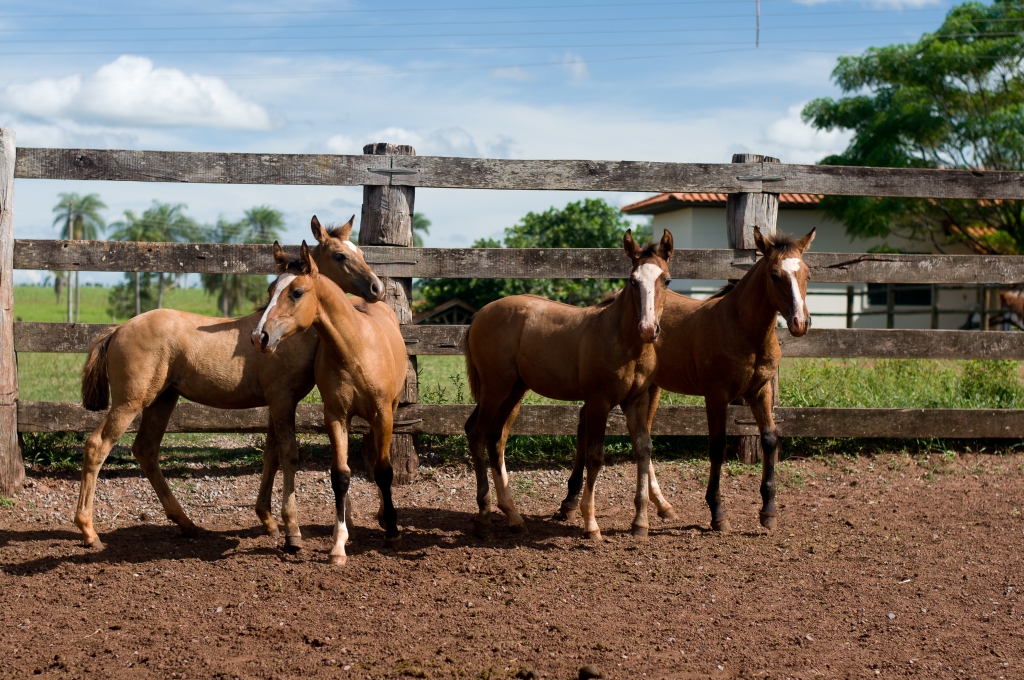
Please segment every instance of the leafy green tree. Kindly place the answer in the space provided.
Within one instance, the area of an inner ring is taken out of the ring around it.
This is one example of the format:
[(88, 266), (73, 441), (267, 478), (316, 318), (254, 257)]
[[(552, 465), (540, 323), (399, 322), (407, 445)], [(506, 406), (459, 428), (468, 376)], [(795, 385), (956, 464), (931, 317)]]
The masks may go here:
[(421, 248), (425, 246), (422, 234), (429, 235), (429, 229), (431, 222), (423, 213), (415, 212), (412, 217), (413, 247)]
[[(1024, 169), (1024, 6), (1021, 0), (996, 0), (988, 6), (974, 1), (951, 8), (938, 31), (924, 35), (915, 43), (868, 49), (862, 56), (840, 57), (832, 77), (848, 97), (815, 99), (803, 109), (803, 119), (820, 130), (848, 130), (855, 133), (845, 152), (823, 158), (822, 164), (918, 168), (955, 168), (1018, 171)], [(844, 222), (850, 235), (862, 237), (885, 237), (891, 234), (917, 239), (931, 239), (938, 245), (948, 240), (968, 241), (976, 250), (991, 253), (1024, 252), (1024, 201), (981, 201), (854, 197), (827, 197), (821, 205), (834, 217)]]
[[(586, 199), (566, 205), (563, 209), (552, 208), (542, 213), (529, 213), (516, 225), (505, 230), (504, 247), (517, 248), (621, 248), (623, 234), (631, 225), (621, 212), (601, 199)], [(621, 280), (595, 279), (421, 279), (418, 285), (423, 297), (423, 307), (429, 309), (456, 297), (478, 309), (489, 302), (508, 295), (531, 293), (576, 305), (594, 304), (623, 285)], [(495, 248), (503, 245), (494, 239), (483, 239), (474, 243), (473, 247)]]
[[(195, 221), (184, 214), (187, 205), (161, 203), (154, 201), (152, 206), (140, 216), (130, 210), (125, 211), (123, 219), (110, 225), (114, 230), (111, 235), (111, 239), (125, 241), (158, 242), (192, 241), (200, 239), (201, 229)], [(151, 274), (136, 272), (130, 275), (134, 280), (134, 316), (143, 312), (145, 307), (151, 305), (153, 296), (150, 290), (152, 278)], [(122, 311), (120, 301), (124, 299), (124, 293), (115, 291), (110, 295), (111, 314), (119, 317), (118, 311)], [(156, 308), (162, 308), (164, 288), (164, 273), (157, 274), (157, 291), (155, 297)], [(146, 286), (146, 295), (143, 294), (143, 282)]]
[[(60, 238), (70, 240), (97, 240), (107, 227), (99, 211), (107, 207), (96, 193), (83, 196), (73, 192), (58, 194), (58, 203), (53, 207), (54, 219), (54, 226), (61, 226)], [(68, 304), (68, 322), (78, 322), (80, 297), (79, 280), (79, 272), (75, 271), (72, 283), (71, 272), (67, 272)], [(61, 280), (64, 272), (55, 272), (55, 290), (59, 304), (61, 288), (65, 282)]]
[[(281, 212), (268, 206), (258, 206), (245, 211), (242, 220), (233, 223), (221, 218), (214, 227), (206, 231), (206, 240), (210, 242), (227, 243), (270, 243), (280, 239), (285, 223)], [(263, 275), (229, 274), (202, 274), (201, 278), (204, 289), (211, 295), (216, 295), (218, 299), (218, 306), (223, 316), (231, 317), (248, 303), (258, 303), (265, 294), (267, 286), (267, 277)]]

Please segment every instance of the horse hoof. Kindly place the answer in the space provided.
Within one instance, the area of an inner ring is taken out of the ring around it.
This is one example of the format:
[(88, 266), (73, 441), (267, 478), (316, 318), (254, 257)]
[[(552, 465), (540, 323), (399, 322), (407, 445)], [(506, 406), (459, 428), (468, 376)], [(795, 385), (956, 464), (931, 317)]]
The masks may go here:
[(731, 531), (731, 526), (730, 522), (726, 518), (721, 520), (712, 520), (711, 525), (712, 530), (718, 532), (727, 533)]
[(515, 525), (510, 525), (509, 528), (510, 533), (517, 535), (524, 535), (530, 533), (525, 523)]
[(571, 521), (578, 513), (578, 508), (573, 506), (563, 506), (553, 515), (553, 519), (560, 521)]
[(481, 521), (478, 519), (474, 518), (472, 532), (474, 536), (480, 539), (486, 539), (490, 537), (491, 530), (490, 521)]
[(101, 540), (97, 537), (90, 540), (87, 538), (84, 542), (84, 547), (90, 549), (100, 551), (104, 549), (105, 547)]
[(774, 515), (768, 515), (763, 513), (759, 513), (759, 520), (761, 525), (768, 530), (772, 530), (776, 529), (777, 525), (777, 517)]
[(678, 514), (672, 508), (668, 508), (668, 509), (658, 512), (660, 518), (666, 521), (674, 521), (679, 519)]
[(584, 536), (587, 540), (598, 541), (602, 540), (602, 536), (600, 530), (596, 530), (594, 531), (588, 531), (584, 532)]
[(649, 533), (648, 527), (633, 525), (631, 531), (632, 536), (636, 538), (647, 538)]
[(291, 554), (297, 554), (302, 548), (302, 538), (299, 536), (286, 536), (282, 550), (286, 553)]
[(345, 566), (347, 559), (347, 555), (329, 555), (329, 562), (332, 566), (336, 566), (341, 567)]
[(386, 536), (385, 541), (386, 545), (392, 546), (401, 543), (401, 534), (397, 534), (393, 536)]

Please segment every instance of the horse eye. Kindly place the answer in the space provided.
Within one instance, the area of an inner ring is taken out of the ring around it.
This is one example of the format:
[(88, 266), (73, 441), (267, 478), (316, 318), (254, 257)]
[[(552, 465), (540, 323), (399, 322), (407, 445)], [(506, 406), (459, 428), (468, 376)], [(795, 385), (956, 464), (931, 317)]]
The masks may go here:
[(668, 286), (672, 281), (672, 279), (668, 277), (666, 277), (665, 280), (665, 285)]
[(774, 281), (779, 281), (781, 280), (781, 276), (775, 273), (771, 273), (770, 276)]
[(347, 258), (345, 254), (341, 253), (336, 253), (334, 256), (337, 261), (342, 262), (346, 260)]
[(304, 291), (301, 289), (294, 289), (291, 294), (291, 298), (295, 300), (299, 300), (304, 295)]

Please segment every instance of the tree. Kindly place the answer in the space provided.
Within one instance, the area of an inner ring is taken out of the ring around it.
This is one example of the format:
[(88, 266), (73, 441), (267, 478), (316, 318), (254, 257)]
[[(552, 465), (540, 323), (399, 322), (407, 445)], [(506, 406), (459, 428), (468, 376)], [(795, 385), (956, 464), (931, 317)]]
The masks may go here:
[[(98, 194), (88, 194), (84, 196), (72, 192), (58, 194), (58, 203), (53, 207), (54, 219), (54, 226), (61, 226), (60, 238), (70, 240), (97, 240), (106, 227), (105, 223), (99, 211), (107, 207), (100, 199)], [(67, 272), (68, 304), (68, 323), (77, 322), (79, 318), (80, 299), (79, 272), (75, 271), (72, 284), (71, 272)], [(63, 272), (55, 272), (55, 288), (58, 303), (63, 282), (59, 282)]]
[[(623, 235), (630, 224), (618, 209), (599, 199), (585, 199), (560, 209), (552, 208), (542, 213), (529, 213), (516, 225), (505, 230), (504, 246), (516, 248), (621, 248)], [(423, 305), (427, 310), (456, 297), (473, 306), (479, 308), (491, 301), (509, 295), (531, 293), (576, 305), (594, 304), (623, 285), (621, 280), (595, 279), (421, 279), (418, 286), (423, 295)], [(501, 248), (502, 243), (492, 239), (483, 239), (474, 243), (473, 247)]]
[[(220, 219), (214, 227), (206, 231), (206, 241), (222, 243), (270, 243), (279, 239), (285, 225), (282, 213), (268, 206), (258, 206), (245, 211), (243, 219), (237, 222)], [(218, 306), (223, 316), (228, 317), (232, 316), (247, 303), (257, 303), (265, 295), (267, 284), (267, 277), (262, 275), (228, 274), (202, 274), (201, 278), (203, 286), (207, 293), (218, 297)]]
[[(996, 0), (989, 6), (972, 1), (952, 8), (938, 31), (924, 35), (915, 43), (868, 49), (862, 56), (840, 57), (832, 77), (847, 96), (837, 100), (824, 98), (811, 101), (802, 112), (804, 120), (820, 130), (853, 130), (853, 137), (845, 152), (823, 158), (822, 164), (920, 168), (955, 168), (1022, 171), (1024, 165), (1024, 4), (1021, 0)], [(885, 237), (892, 233), (907, 238), (930, 239), (941, 248), (943, 241), (966, 241), (977, 251), (989, 253), (1024, 253), (1024, 201), (983, 201), (853, 197), (826, 197), (821, 206), (845, 224), (849, 234), (861, 237)]]
[[(202, 231), (195, 221), (184, 214), (186, 204), (171, 204), (154, 201), (152, 206), (139, 217), (132, 210), (126, 210), (123, 219), (110, 225), (115, 231), (110, 235), (113, 240), (151, 242), (166, 242), (198, 240)], [(143, 295), (143, 280), (149, 289), (151, 278), (150, 274), (133, 273), (135, 287), (134, 298), (134, 315), (142, 314), (144, 298), (150, 298), (151, 294)], [(164, 273), (158, 273), (156, 308), (162, 308), (164, 288)], [(111, 303), (112, 307), (117, 307), (115, 296), (119, 301), (124, 296), (119, 294), (112, 294)]]
[(415, 212), (412, 217), (413, 247), (421, 248), (424, 247), (424, 240), (420, 233), (429, 235), (429, 229), (431, 222), (423, 213)]

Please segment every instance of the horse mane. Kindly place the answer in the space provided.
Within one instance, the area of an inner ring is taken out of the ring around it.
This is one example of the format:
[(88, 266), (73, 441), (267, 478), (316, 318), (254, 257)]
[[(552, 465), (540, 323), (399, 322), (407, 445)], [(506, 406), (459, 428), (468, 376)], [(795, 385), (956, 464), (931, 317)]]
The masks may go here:
[(660, 243), (651, 242), (644, 246), (641, 251), (640, 258), (654, 257), (658, 256), (657, 251)]
[(331, 225), (325, 228), (329, 236), (343, 240), (349, 240), (352, 230), (352, 226), (349, 222), (342, 225)]
[(618, 296), (618, 292), (609, 292), (604, 295), (601, 301), (596, 304), (595, 307), (605, 307), (611, 304), (616, 300)]
[(738, 283), (734, 281), (730, 281), (725, 285), (723, 286), (708, 299), (718, 298), (723, 297), (735, 288)]
[(773, 234), (766, 234), (762, 233), (762, 237), (765, 241), (769, 249), (782, 249), (787, 250), (796, 246), (796, 239), (790, 234), (778, 231)]

